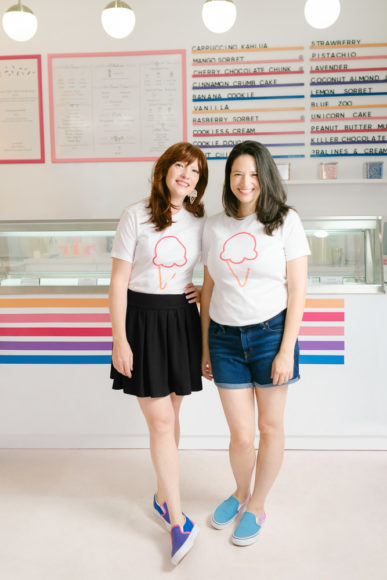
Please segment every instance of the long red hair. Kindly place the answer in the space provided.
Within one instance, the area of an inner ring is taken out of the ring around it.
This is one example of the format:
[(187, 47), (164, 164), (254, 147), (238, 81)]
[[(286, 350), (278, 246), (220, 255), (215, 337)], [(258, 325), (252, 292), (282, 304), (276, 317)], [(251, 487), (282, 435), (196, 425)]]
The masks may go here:
[(201, 202), (208, 180), (208, 167), (206, 158), (202, 150), (187, 142), (180, 142), (168, 148), (160, 157), (155, 164), (152, 175), (151, 192), (148, 207), (151, 213), (151, 217), (149, 221), (155, 225), (156, 231), (161, 231), (172, 224), (171, 201), (171, 196), (166, 184), (166, 176), (169, 169), (173, 164), (180, 161), (191, 165), (196, 159), (198, 163), (200, 177), (196, 186), (197, 196), (194, 202), (190, 203), (188, 197), (184, 200), (185, 209), (197, 217), (203, 217), (204, 213), (204, 206)]

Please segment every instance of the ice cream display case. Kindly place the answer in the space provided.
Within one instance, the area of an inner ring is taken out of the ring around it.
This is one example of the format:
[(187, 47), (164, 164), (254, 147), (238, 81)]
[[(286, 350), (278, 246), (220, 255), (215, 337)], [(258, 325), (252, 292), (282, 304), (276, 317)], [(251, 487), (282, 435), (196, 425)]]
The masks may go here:
[[(0, 294), (50, 294), (54, 293), (73, 294), (106, 294), (110, 279), (111, 265), (110, 253), (118, 220), (101, 220), (0, 221)], [(312, 253), (309, 258), (308, 277), (308, 294), (323, 293), (378, 293), (384, 291), (383, 274), (382, 217), (317, 217), (302, 219)], [(194, 284), (201, 285), (203, 277), (202, 265), (198, 264), (194, 272)]]
[(111, 263), (110, 253), (118, 220), (55, 220), (51, 221), (0, 221), (0, 294), (11, 294), (74, 293), (78, 294), (91, 293), (106, 293), (110, 281)]
[(333, 217), (308, 218), (302, 220), (311, 250), (311, 255), (308, 262), (308, 293), (345, 293), (375, 293), (384, 292), (382, 233), (382, 217), (344, 217)]

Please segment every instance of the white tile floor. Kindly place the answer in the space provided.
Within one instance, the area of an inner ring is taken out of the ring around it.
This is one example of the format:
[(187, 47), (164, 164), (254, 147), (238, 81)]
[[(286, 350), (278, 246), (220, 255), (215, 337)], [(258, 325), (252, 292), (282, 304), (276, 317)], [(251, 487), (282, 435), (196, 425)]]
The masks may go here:
[(216, 531), (209, 527), (208, 517), (214, 506), (232, 490), (233, 485), (226, 451), (180, 451), (183, 507), (202, 528), (192, 552), (175, 569), (169, 562), (169, 535), (153, 516), (151, 508), (154, 480), (148, 450), (0, 450), (0, 579), (6, 580), (157, 580), (171, 575), (178, 580), (387, 580), (387, 452), (358, 452), (288, 451), (279, 477), (271, 493), (267, 506), (268, 519), (257, 542), (250, 547), (238, 548), (230, 543), (230, 530)]

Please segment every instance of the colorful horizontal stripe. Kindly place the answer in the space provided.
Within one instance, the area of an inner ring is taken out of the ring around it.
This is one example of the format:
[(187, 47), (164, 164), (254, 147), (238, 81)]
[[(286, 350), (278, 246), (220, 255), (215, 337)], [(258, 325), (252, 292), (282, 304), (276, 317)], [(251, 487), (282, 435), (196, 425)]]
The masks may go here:
[(15, 298), (17, 299), (0, 299), (0, 308), (108, 308), (108, 298), (37, 298), (21, 299)]
[[(344, 365), (344, 360), (345, 340), (335, 340), (334, 337), (344, 337), (344, 324), (331, 325), (331, 322), (343, 323), (345, 318), (344, 308), (345, 304), (344, 299), (340, 298), (308, 298), (306, 301), (302, 324), (299, 332), (300, 364), (327, 364)], [(318, 325), (310, 325), (309, 322), (318, 322)]]
[(330, 341), (326, 340), (320, 341), (305, 341), (301, 340), (299, 343), (299, 348), (302, 350), (344, 350), (344, 341)]
[[(245, 113), (261, 112), (288, 111), (305, 111), (305, 107), (275, 107), (259, 108), (255, 108), (229, 109), (220, 113), (224, 114)], [(219, 110), (196, 111), (194, 110), (192, 114), (200, 115), (215, 114), (219, 115)]]
[(64, 327), (43, 327), (39, 328), (35, 327), (0, 327), (0, 336), (112, 336), (112, 331), (111, 327), (102, 327), (98, 328), (94, 327), (76, 327), (72, 328)]
[(16, 355), (7, 355), (1, 356), (0, 354), (0, 364), (78, 364), (111, 364), (111, 356), (99, 355), (100, 356), (88, 355), (77, 355), (73, 356), (59, 355)]
[[(292, 158), (305, 158), (305, 154), (293, 155), (289, 155), (291, 154), (287, 155), (272, 155), (273, 158), (291, 159)], [(229, 157), (225, 156), (206, 156), (207, 161), (208, 160), (225, 160)], [(199, 148), (203, 149), (204, 148), (200, 146)], [(231, 144), (230, 149), (233, 148)]]
[(305, 302), (305, 309), (312, 308), (344, 308), (344, 299), (338, 298), (307, 298)]
[(301, 326), (299, 336), (344, 336), (344, 327), (340, 326)]
[(344, 321), (344, 312), (304, 312), (302, 321)]
[[(284, 63), (291, 63), (300, 62), (298, 63), (304, 62), (303, 57), (298, 58), (290, 59), (271, 59), (261, 60), (233, 61), (230, 63), (229, 61), (223, 62), (210, 62), (212, 63), (204, 62), (192, 62), (192, 66), (198, 66), (209, 67), (209, 65), (214, 66), (229, 66), (232, 64), (234, 66), (239, 65), (261, 64)], [(316, 59), (310, 59), (313, 60), (318, 60)]]
[(316, 154), (311, 153), (310, 157), (350, 157), (348, 156), (359, 157), (380, 156), (387, 156), (387, 153), (375, 152), (377, 153), (342, 153)]
[[(277, 143), (273, 144), (261, 143), (267, 147), (290, 147), (303, 146), (306, 144), (301, 142), (299, 143)], [(201, 144), (200, 147), (202, 149), (211, 149), (211, 148), (215, 149), (228, 148), (233, 147), (229, 145), (205, 145)], [(205, 134), (203, 137), (207, 137)]]
[[(256, 52), (279, 51), (289, 51), (293, 50), (300, 51), (304, 50), (304, 46), (284, 46), (282, 47), (253, 47), (239, 48), (217, 49), (192, 49), (192, 54), (220, 53), (250, 52)], [(384, 46), (379, 44), (377, 45), (369, 45), (372, 46)], [(313, 48), (316, 50), (316, 47)]]
[(63, 341), (59, 342), (49, 341), (30, 341), (26, 342), (12, 341), (0, 342), (0, 350), (59, 350), (73, 350), (71, 351), (80, 350), (99, 350), (112, 351), (112, 341), (108, 342), (93, 341), (85, 342), (77, 342)]
[(299, 360), (300, 364), (327, 364), (344, 365), (344, 356), (328, 355), (300, 355)]
[(106, 322), (110, 323), (110, 316), (107, 312), (106, 314), (94, 313), (90, 314), (84, 313), (77, 314), (73, 313), (69, 314), (65, 313), (51, 313), (53, 314), (41, 313), (37, 314), (33, 313), (28, 313), (24, 314), (0, 314), (0, 323), (52, 323), (56, 322), (63, 323), (97, 322), (96, 323)]
[[(112, 335), (107, 298), (54, 298), (0, 299), (0, 346), (0, 351), (4, 352), (0, 357), (0, 364), (111, 364)], [(344, 298), (307, 298), (299, 342), (301, 364), (344, 364)], [(58, 337), (69, 337), (61, 341)], [(4, 309), (13, 309), (9, 313)], [(343, 340), (334, 340), (340, 336)], [(39, 340), (40, 336), (48, 339)], [(318, 323), (310, 326), (310, 322)], [(289, 158), (290, 156), (276, 156)]]

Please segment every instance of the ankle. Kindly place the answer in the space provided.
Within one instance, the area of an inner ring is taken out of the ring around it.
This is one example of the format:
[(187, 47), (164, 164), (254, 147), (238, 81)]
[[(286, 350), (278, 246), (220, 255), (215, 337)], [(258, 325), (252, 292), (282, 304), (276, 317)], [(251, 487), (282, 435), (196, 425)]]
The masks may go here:
[(265, 512), (264, 508), (264, 504), (263, 504), (259, 502), (253, 502), (253, 500), (250, 500), (247, 510), (248, 511), (252, 513), (257, 517), (261, 514)]
[(182, 530), (185, 523), (186, 519), (183, 513), (182, 515), (181, 513), (180, 517), (175, 518), (175, 519), (171, 517), (171, 527), (178, 525)]
[(232, 495), (237, 499), (240, 504), (244, 504), (248, 500), (250, 496), (250, 492), (248, 491), (241, 491), (237, 489)]

